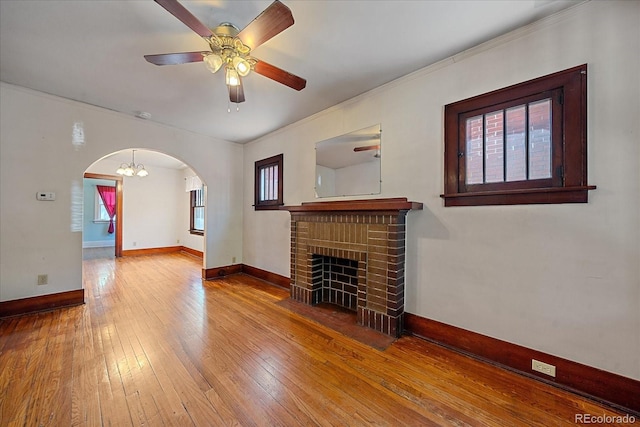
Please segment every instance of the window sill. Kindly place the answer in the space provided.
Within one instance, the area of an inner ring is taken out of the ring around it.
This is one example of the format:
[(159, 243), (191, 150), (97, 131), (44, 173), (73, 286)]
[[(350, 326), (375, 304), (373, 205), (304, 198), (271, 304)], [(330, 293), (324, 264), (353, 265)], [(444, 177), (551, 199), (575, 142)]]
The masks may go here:
[(596, 189), (596, 186), (580, 186), (578, 187), (561, 187), (495, 191), (460, 193), (441, 194), (440, 197), (444, 199), (445, 207), (456, 206), (475, 206), (498, 205), (537, 204), (585, 203), (588, 203), (588, 191)]
[(280, 210), (282, 205), (283, 206), (285, 205), (283, 204), (277, 204), (273, 205), (254, 205), (254, 210), (258, 211), (259, 210)]
[(189, 230), (190, 234), (194, 235), (198, 235), (202, 236), (204, 235), (204, 231), (202, 230), (197, 230), (191, 229)]
[[(108, 220), (93, 220), (93, 223), (99, 224), (97, 223), (107, 224), (111, 222)], [(114, 218), (114, 225), (116, 221)]]

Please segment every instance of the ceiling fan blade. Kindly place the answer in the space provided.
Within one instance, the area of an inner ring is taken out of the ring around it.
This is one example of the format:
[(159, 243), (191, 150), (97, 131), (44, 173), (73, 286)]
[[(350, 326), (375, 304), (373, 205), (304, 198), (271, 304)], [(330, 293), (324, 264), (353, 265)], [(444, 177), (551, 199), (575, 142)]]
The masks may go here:
[(265, 42), (294, 24), (294, 20), (290, 9), (279, 1), (276, 0), (243, 29), (237, 34), (241, 41), (252, 49), (254, 49)]
[(288, 72), (263, 61), (257, 60), (254, 70), (255, 72), (280, 83), (299, 91), (306, 87), (306, 80), (300, 77), (294, 75)]
[(352, 150), (355, 152), (357, 152), (371, 150), (378, 150), (380, 149), (380, 145), (369, 145), (371, 146), (366, 146), (356, 147)]
[(187, 63), (198, 62), (203, 61), (203, 54), (206, 54), (210, 52), (184, 52), (180, 53), (160, 54), (149, 55), (145, 55), (144, 58), (149, 62), (156, 65), (175, 65)]
[(195, 32), (202, 37), (207, 38), (213, 35), (211, 30), (201, 22), (176, 0), (154, 0), (170, 13), (186, 25)]
[(236, 86), (232, 86), (228, 85), (228, 89), (229, 93), (230, 101), (234, 103), (238, 103), (245, 102), (245, 98), (242, 83), (242, 81), (240, 77), (238, 77), (240, 84)]

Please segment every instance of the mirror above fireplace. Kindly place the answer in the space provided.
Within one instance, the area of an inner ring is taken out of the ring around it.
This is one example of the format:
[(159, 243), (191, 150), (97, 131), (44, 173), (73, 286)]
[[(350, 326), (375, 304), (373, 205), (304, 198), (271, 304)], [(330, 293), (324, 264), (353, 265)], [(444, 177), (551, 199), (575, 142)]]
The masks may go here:
[(380, 193), (381, 173), (381, 125), (378, 124), (316, 143), (316, 159), (315, 192), (318, 198), (339, 196), (372, 195)]

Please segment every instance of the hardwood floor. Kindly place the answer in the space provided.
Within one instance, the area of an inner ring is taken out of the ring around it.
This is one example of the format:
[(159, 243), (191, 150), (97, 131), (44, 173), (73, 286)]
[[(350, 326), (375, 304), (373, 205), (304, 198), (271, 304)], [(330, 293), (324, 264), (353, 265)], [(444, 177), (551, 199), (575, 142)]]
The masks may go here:
[(477, 361), (413, 337), (402, 337), (381, 352), (291, 311), (276, 303), (288, 297), (287, 291), (242, 274), (203, 283), (199, 259), (176, 253), (165, 255), (84, 260), (84, 274), (87, 302), (82, 306), (0, 320), (0, 426), (209, 426), (228, 425), (287, 426), (310, 425), (358, 426), (364, 425), (415, 426), (443, 425), (538, 426), (574, 425), (575, 414), (620, 415), (610, 409), (547, 385)]
[(86, 248), (83, 248), (83, 260), (96, 259), (100, 259), (115, 258), (115, 247), (111, 246), (111, 247)]

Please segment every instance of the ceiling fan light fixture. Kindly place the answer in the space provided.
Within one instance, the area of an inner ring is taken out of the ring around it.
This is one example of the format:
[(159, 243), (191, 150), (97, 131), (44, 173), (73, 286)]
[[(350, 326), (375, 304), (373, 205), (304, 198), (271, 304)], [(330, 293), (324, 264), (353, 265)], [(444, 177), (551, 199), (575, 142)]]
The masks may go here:
[(235, 69), (240, 76), (244, 77), (248, 75), (251, 70), (250, 64), (243, 58), (239, 56), (236, 56), (233, 60), (232, 62)]
[(238, 86), (240, 85), (240, 81), (239, 76), (237, 71), (232, 67), (227, 66), (225, 69), (225, 81), (228, 86)]
[(204, 56), (203, 60), (205, 64), (206, 67), (210, 72), (215, 73), (219, 70), (223, 63), (223, 61), (220, 55), (213, 53), (208, 55)]
[(198, 62), (203, 61), (207, 69), (214, 73), (224, 66), (225, 80), (229, 90), (229, 101), (237, 104), (245, 101), (241, 77), (245, 77), (253, 71), (258, 74), (296, 90), (302, 90), (306, 85), (306, 80), (250, 56), (252, 50), (269, 40), (294, 24), (293, 16), (290, 9), (278, 0), (275, 0), (252, 21), (241, 30), (227, 21), (212, 29), (201, 22), (176, 0), (154, 0), (162, 7), (205, 40), (210, 46), (211, 52), (186, 52), (166, 54), (147, 55), (143, 57), (150, 63), (161, 66)]

